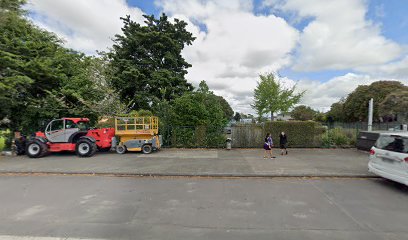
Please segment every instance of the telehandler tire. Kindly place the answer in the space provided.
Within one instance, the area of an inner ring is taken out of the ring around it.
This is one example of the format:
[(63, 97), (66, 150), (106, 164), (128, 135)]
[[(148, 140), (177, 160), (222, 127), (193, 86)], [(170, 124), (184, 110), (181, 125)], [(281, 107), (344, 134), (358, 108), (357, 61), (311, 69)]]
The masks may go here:
[(77, 143), (76, 144), (75, 151), (78, 157), (90, 157), (94, 155), (97, 149), (97, 147), (96, 143), (95, 143), (90, 140), (85, 138), (86, 139), (79, 139)]
[(47, 144), (42, 142), (38, 140), (30, 140), (26, 146), (26, 151), (25, 151), (28, 157), (33, 158), (40, 158), (44, 156), (48, 153), (48, 148)]

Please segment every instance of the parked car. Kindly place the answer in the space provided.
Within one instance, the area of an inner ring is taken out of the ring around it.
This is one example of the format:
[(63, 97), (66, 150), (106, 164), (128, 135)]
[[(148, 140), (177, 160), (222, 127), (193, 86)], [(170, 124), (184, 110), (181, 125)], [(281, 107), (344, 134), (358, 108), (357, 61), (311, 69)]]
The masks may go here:
[(375, 174), (388, 179), (404, 184), (408, 186), (408, 132), (401, 132), (397, 133), (396, 132), (392, 133), (381, 133), (375, 144), (370, 151), (370, 160), (368, 164), (369, 171)]

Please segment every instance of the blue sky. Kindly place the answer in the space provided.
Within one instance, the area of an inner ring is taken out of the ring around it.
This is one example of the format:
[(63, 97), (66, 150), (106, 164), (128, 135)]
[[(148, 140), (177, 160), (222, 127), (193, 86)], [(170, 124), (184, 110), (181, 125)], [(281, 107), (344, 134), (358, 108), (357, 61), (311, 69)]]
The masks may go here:
[(403, 1), (399, 0), (390, 0), (386, 1), (382, 0), (370, 0), (368, 5), (368, 9), (367, 18), (377, 23), (382, 25), (382, 29), (383, 35), (399, 43), (404, 44), (408, 44), (408, 20), (407, 16), (408, 12), (408, 2)]
[(161, 10), (155, 5), (154, 1), (138, 0), (127, 0), (127, 1), (129, 5), (137, 7), (141, 9), (146, 13), (150, 15), (152, 15), (150, 14), (156, 15), (160, 14)]
[(400, 0), (225, 0), (112, 0), (105, 1), (94, 0), (30, 0), (27, 8), (34, 23), (41, 27), (54, 32), (64, 40), (67, 47), (92, 55), (99, 51), (106, 51), (112, 44), (112, 37), (120, 32), (121, 25), (120, 16), (130, 15), (134, 20), (143, 24), (143, 14), (156, 15), (165, 12), (168, 16), (180, 18), (188, 23), (187, 29), (197, 37), (192, 46), (187, 46), (182, 54), (192, 66), (188, 71), (187, 79), (196, 86), (203, 78), (214, 92), (225, 97), (236, 111), (253, 112), (250, 106), (259, 74), (270, 72), (277, 72), (287, 87), (297, 84), (298, 90), (307, 90), (302, 103), (319, 110), (327, 110), (331, 104), (346, 96), (359, 85), (385, 79), (398, 80), (408, 85), (408, 3)]

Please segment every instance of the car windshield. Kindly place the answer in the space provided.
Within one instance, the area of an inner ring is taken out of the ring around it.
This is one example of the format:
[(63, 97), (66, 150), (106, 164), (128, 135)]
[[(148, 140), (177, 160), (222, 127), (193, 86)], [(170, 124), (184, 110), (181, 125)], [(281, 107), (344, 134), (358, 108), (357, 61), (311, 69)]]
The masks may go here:
[(394, 136), (390, 135), (388, 136), (380, 136), (376, 143), (376, 147), (381, 149), (390, 151), (404, 153), (408, 153), (408, 138), (399, 136)]

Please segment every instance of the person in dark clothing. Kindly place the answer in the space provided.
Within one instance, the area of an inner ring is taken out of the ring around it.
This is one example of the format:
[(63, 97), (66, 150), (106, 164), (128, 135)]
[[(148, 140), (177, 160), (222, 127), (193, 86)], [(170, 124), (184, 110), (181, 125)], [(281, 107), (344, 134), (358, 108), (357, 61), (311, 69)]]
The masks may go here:
[(281, 155), (284, 155), (285, 152), (286, 156), (288, 154), (287, 147), (288, 139), (287, 141), (287, 136), (284, 132), (281, 132), (280, 136), (279, 134), (280, 142)]

